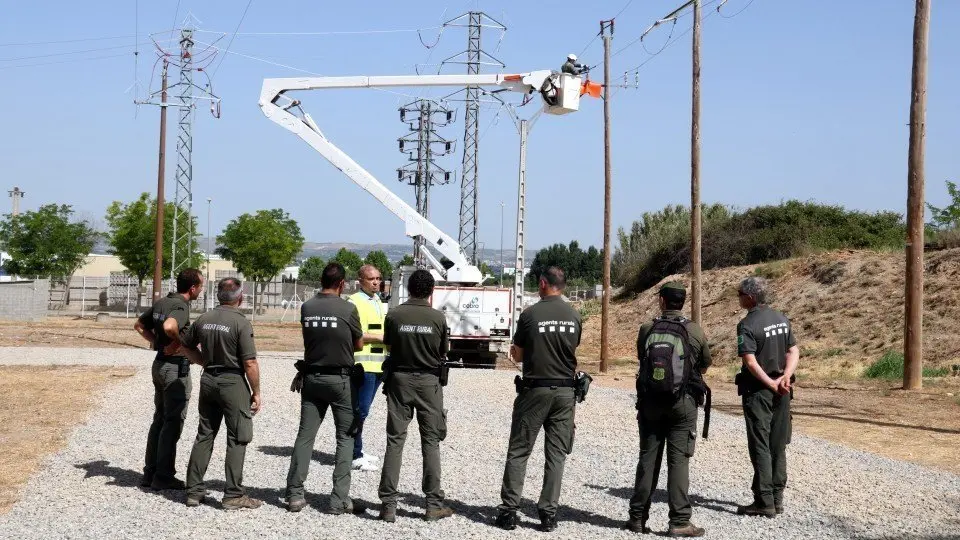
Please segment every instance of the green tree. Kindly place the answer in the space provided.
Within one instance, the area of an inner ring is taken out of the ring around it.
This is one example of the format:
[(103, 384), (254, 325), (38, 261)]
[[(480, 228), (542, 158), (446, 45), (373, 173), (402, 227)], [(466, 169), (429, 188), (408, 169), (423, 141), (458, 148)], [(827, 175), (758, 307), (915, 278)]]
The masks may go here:
[[(247, 280), (251, 280), (260, 285), (260, 297), (266, 288), (266, 284), (282, 271), (302, 249), (304, 240), (297, 222), (281, 209), (258, 210), (254, 215), (246, 213), (231, 221), (217, 238), (217, 243), (221, 246), (216, 250), (218, 254), (231, 261)], [(258, 307), (256, 290), (254, 296), (254, 310)]]
[(393, 266), (384, 252), (380, 250), (376, 250), (368, 253), (364, 259), (363, 263), (371, 265), (377, 268), (380, 272), (383, 279), (386, 280), (391, 278)]
[(415, 262), (412, 255), (406, 253), (402, 258), (397, 264), (397, 268), (404, 266), (414, 266)]
[[(108, 227), (107, 238), (111, 247), (110, 252), (116, 255), (125, 268), (138, 279), (138, 291), (137, 306), (139, 306), (145, 277), (152, 274), (154, 265), (156, 206), (156, 200), (147, 193), (142, 193), (138, 199), (126, 204), (116, 200), (107, 208), (106, 219)], [(170, 261), (172, 238), (172, 227), (175, 211), (175, 203), (167, 202), (164, 210), (163, 253), (163, 262)], [(199, 267), (204, 263), (195, 239), (188, 267)], [(163, 278), (170, 277), (170, 264), (162, 264)], [(193, 231), (197, 230), (196, 218), (192, 215)]]
[(5, 265), (7, 271), (15, 275), (48, 277), (68, 283), (70, 278), (84, 262), (100, 235), (85, 221), (71, 221), (72, 206), (50, 204), (17, 216), (7, 215), (0, 225), (0, 239), (11, 258)]
[(943, 208), (936, 207), (928, 203), (927, 206), (932, 214), (932, 219), (930, 225), (939, 230), (948, 230), (960, 228), (960, 190), (954, 182), (946, 181), (948, 193), (951, 199), (950, 204)]
[(480, 273), (484, 276), (491, 275), (495, 274), (486, 262), (481, 262), (479, 266)]
[(306, 259), (301, 263), (298, 276), (298, 280), (302, 282), (319, 283), (321, 280), (322, 274), (326, 264), (321, 257), (311, 256)]
[(359, 255), (342, 247), (330, 261), (331, 262), (337, 262), (345, 268), (348, 279), (355, 279), (360, 266), (362, 266), (363, 262)]
[(528, 284), (535, 286), (539, 280), (540, 276), (547, 267), (555, 266), (564, 270), (568, 284), (576, 284), (582, 286), (592, 285), (599, 282), (602, 276), (602, 259), (601, 252), (591, 245), (586, 252), (581, 249), (578, 242), (574, 240), (567, 245), (558, 243), (538, 251), (531, 264), (531, 270), (527, 277)]

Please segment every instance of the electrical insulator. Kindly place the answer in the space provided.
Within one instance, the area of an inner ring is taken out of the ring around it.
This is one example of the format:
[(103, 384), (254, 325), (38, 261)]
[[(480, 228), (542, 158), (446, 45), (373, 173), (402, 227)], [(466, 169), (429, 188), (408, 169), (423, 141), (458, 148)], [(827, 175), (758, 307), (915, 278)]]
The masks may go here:
[(400, 117), (401, 121), (405, 121), (405, 109), (400, 108)]

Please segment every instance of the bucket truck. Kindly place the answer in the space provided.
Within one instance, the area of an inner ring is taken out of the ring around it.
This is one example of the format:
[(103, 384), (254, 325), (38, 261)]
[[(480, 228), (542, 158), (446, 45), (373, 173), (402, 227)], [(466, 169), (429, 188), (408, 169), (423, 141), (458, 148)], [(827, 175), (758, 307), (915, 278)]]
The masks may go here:
[[(375, 198), (404, 223), (406, 235), (412, 238), (422, 237), (426, 244), (422, 251), (438, 284), (431, 299), (432, 305), (445, 314), (450, 330), (450, 360), (473, 364), (493, 364), (497, 354), (508, 350), (512, 324), (512, 295), (509, 289), (483, 286), (482, 272), (472, 264), (456, 241), (420, 214), (328, 139), (311, 116), (303, 110), (301, 101), (286, 94), (290, 92), (326, 89), (416, 87), (494, 87), (492, 93), (507, 91), (529, 94), (539, 93), (545, 114), (561, 115), (577, 111), (583, 86), (580, 77), (548, 70), (519, 74), (476, 74), (454, 75), (307, 77), (264, 79), (259, 104), (266, 117), (300, 137), (357, 185)], [(406, 299), (406, 280), (414, 268), (406, 267), (398, 270), (392, 281), (392, 295), (389, 305), (394, 306)], [(446, 268), (432, 249), (450, 261)]]

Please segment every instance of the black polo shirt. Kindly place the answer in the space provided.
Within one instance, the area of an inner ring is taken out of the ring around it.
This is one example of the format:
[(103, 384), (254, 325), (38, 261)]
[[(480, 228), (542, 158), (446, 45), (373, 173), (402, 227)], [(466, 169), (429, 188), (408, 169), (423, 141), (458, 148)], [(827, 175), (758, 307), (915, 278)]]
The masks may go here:
[(513, 343), (523, 349), (523, 377), (530, 379), (574, 379), (577, 366), (576, 349), (580, 343), (582, 328), (580, 314), (559, 296), (559, 295), (543, 297), (538, 303), (528, 308), (520, 315), (514, 334)]
[(359, 314), (355, 305), (334, 294), (320, 293), (301, 305), (301, 315), (302, 333), (305, 347), (304, 360), (309, 365), (324, 367), (352, 367), (354, 363), (354, 343), (363, 336)]

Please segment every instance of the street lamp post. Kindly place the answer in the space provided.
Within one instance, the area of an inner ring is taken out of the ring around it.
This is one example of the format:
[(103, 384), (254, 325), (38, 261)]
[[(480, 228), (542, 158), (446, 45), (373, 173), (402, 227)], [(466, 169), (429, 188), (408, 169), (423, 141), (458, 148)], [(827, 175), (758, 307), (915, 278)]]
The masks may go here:
[(212, 198), (208, 197), (207, 199), (208, 205), (207, 234), (207, 255), (206, 259), (207, 283), (206, 287), (204, 288), (205, 294), (205, 307), (207, 311), (211, 308), (211, 304), (208, 300), (209, 296), (211, 272), (210, 267), (211, 239), (210, 233), (211, 225), (211, 208)]

